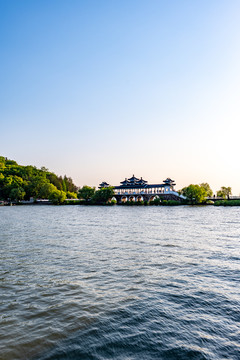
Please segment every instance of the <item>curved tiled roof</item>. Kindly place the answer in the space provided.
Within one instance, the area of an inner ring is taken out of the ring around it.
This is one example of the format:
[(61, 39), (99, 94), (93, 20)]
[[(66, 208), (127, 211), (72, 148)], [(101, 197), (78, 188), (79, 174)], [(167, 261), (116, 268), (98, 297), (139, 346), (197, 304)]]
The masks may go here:
[(132, 177), (128, 179), (129, 182), (134, 183), (135, 183), (141, 179), (136, 178), (134, 175)]
[(110, 185), (106, 182), (101, 182), (103, 183), (99, 184), (99, 188), (107, 187)]
[[(162, 188), (168, 186), (172, 187), (177, 184), (175, 184), (174, 180), (173, 180), (169, 178), (165, 179), (162, 184), (148, 184), (148, 182), (141, 177), (140, 179), (135, 177), (134, 175), (130, 178), (125, 178), (125, 180), (121, 181), (119, 186), (116, 186), (113, 188), (118, 189), (132, 189), (137, 188), (135, 189), (152, 188)], [(104, 182), (102, 182), (99, 186), (99, 188), (106, 187), (110, 186), (109, 185), (108, 183)]]
[(170, 179), (172, 178), (167, 178), (167, 179), (163, 181), (163, 183), (171, 185), (176, 185), (175, 182), (175, 180)]

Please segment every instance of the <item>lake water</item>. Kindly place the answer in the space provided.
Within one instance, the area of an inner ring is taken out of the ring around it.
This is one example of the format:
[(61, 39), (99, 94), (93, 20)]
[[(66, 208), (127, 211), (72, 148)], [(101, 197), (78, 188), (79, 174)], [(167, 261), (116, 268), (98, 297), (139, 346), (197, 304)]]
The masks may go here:
[(126, 207), (118, 206), (108, 207), (88, 206), (18, 206), (20, 207), (0, 207), (0, 360), (100, 359), (104, 360), (185, 359), (240, 359), (240, 208), (192, 207), (183, 206), (175, 207)]

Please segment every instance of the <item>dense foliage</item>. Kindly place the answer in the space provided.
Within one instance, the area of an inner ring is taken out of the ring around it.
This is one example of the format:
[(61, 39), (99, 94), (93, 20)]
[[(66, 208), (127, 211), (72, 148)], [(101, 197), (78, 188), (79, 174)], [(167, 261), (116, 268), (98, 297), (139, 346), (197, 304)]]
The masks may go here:
[(40, 170), (33, 166), (25, 166), (19, 165), (14, 161), (1, 156), (0, 157), (0, 200), (9, 200), (15, 201), (23, 200), (29, 200), (30, 197), (44, 199), (50, 199), (55, 203), (62, 203), (67, 198), (77, 198), (77, 188), (71, 179), (65, 175), (64, 177), (58, 176), (47, 169), (43, 167)]
[(219, 191), (217, 191), (217, 197), (228, 198), (230, 198), (228, 197), (232, 194), (232, 190), (231, 187), (225, 187), (223, 185)]
[(186, 187), (181, 190), (181, 194), (186, 197), (187, 200), (192, 204), (200, 204), (206, 202), (208, 196), (212, 196), (209, 194), (212, 194), (212, 191), (210, 187), (207, 183), (202, 183), (204, 184), (196, 185), (192, 184), (187, 187)]
[(211, 197), (213, 196), (213, 192), (209, 184), (207, 183), (202, 183), (201, 182), (200, 187), (203, 188), (206, 192), (207, 197)]
[(78, 198), (81, 199), (86, 200), (84, 201), (89, 201), (94, 196), (95, 192), (95, 187), (91, 187), (84, 185), (83, 187), (78, 190)]
[(102, 188), (96, 191), (92, 199), (94, 204), (104, 205), (105, 204), (109, 202), (114, 195), (114, 192), (113, 187), (105, 187), (107, 188)]
[[(210, 203), (207, 199), (212, 197), (213, 196), (213, 192), (208, 183), (203, 183), (199, 185), (194, 185), (192, 184), (187, 187), (186, 187), (179, 191), (182, 195), (186, 197), (187, 201), (192, 204), (195, 204)], [(231, 187), (226, 187), (222, 186), (221, 190), (217, 191), (217, 197), (220, 197), (224, 199), (228, 198), (229, 200), (229, 196), (233, 193)], [(215, 205), (225, 205), (226, 202), (223, 202), (219, 201), (221, 202), (216, 202)], [(237, 205), (236, 202), (233, 202), (233, 205)], [(228, 202), (229, 204), (230, 206), (230, 202)]]
[(110, 202), (113, 204), (116, 201), (111, 201), (114, 195), (114, 192), (113, 187), (110, 187), (102, 188), (96, 191), (94, 187), (90, 187), (86, 185), (79, 189), (78, 194), (78, 198), (84, 200), (85, 204), (100, 205), (104, 205)]

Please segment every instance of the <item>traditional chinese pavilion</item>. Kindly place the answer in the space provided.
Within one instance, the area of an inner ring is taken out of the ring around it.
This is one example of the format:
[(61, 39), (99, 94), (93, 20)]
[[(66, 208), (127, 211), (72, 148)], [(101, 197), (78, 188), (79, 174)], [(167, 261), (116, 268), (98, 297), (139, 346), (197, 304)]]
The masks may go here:
[[(165, 180), (160, 184), (148, 184), (148, 182), (142, 178), (138, 178), (133, 175), (131, 178), (125, 178), (125, 180), (121, 181), (119, 186), (114, 186), (115, 197), (118, 202), (135, 201), (142, 201), (146, 200), (151, 201), (158, 197), (162, 199), (175, 200), (180, 200), (181, 196), (174, 190), (175, 181), (169, 178)], [(111, 186), (107, 183), (103, 182), (98, 186), (101, 188)]]

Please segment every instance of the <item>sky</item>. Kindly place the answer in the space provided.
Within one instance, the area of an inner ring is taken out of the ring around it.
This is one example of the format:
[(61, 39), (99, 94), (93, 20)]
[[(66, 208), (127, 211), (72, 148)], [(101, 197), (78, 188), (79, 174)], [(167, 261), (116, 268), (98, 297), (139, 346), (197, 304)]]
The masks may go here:
[(57, 174), (71, 176), (77, 186), (89, 185), (96, 186), (103, 181), (116, 185), (126, 177), (141, 176), (150, 183), (160, 183), (169, 176), (176, 181), (177, 189), (193, 184), (208, 182), (214, 191), (219, 190), (221, 186), (231, 186), (234, 195), (240, 195), (240, 173), (239, 160), (240, 138), (240, 0), (123, 0), (119, 1), (109, 0), (30, 0), (0, 0), (0, 155), (15, 160), (22, 165), (44, 166)]

